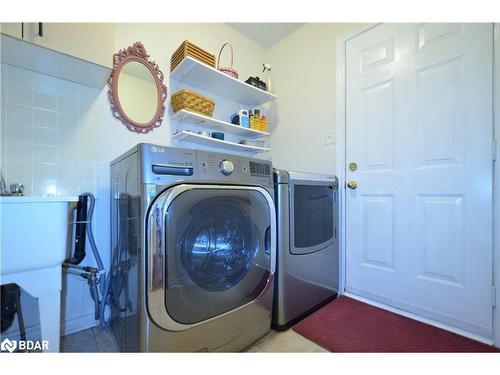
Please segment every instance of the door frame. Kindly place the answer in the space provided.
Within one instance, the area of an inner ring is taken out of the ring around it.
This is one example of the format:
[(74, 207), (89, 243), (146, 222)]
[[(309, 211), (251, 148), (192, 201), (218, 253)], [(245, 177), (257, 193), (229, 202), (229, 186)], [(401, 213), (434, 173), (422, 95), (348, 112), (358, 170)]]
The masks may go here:
[(493, 201), (494, 205), (493, 218), (493, 224), (494, 236), (493, 240), (494, 250), (494, 282), (496, 295), (494, 297), (496, 302), (494, 310), (494, 342), (495, 346), (500, 348), (500, 258), (500, 167), (498, 142), (500, 137), (500, 23), (494, 23), (494, 42), (493, 51), (494, 55), (493, 68), (493, 77), (494, 81), (493, 90), (493, 100), (494, 106), (493, 111), (494, 129), (494, 133), (493, 137), (496, 142), (496, 159), (494, 163), (494, 180)]
[[(346, 181), (346, 92), (346, 43), (353, 38), (381, 24), (379, 23), (368, 23), (336, 37), (336, 137), (337, 141), (336, 156), (336, 168), (339, 181), (339, 242), (341, 267), (340, 271), (339, 294), (345, 294), (346, 270), (346, 246), (345, 227), (346, 207), (345, 201)], [(493, 189), (493, 229), (493, 265), (494, 269), (493, 276), (494, 285), (499, 285), (492, 296), (497, 302), (493, 312), (493, 328), (494, 334), (493, 341), (486, 339), (500, 349), (500, 300), (500, 161), (494, 161)], [(493, 30), (494, 34), (493, 43), (493, 103), (494, 139), (500, 135), (500, 23), (495, 23)], [(443, 325), (401, 310), (373, 301), (362, 299), (366, 302), (372, 303), (379, 307), (435, 325), (452, 330), (462, 335), (466, 334), (464, 331)], [(482, 339), (473, 334), (469, 334), (476, 339)], [(500, 158), (500, 149), (498, 153)]]

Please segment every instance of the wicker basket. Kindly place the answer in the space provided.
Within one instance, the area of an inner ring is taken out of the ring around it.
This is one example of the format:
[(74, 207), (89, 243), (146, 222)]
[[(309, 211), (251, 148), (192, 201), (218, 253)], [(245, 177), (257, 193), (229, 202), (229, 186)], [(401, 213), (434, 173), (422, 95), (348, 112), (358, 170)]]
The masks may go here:
[(189, 56), (205, 64), (215, 68), (215, 55), (210, 53), (206, 51), (186, 40), (185, 40), (174, 53), (171, 58), (171, 72), (175, 69), (186, 56)]
[(174, 112), (177, 112), (182, 109), (202, 114), (207, 116), (212, 117), (215, 105), (215, 101), (211, 99), (201, 95), (193, 91), (187, 89), (183, 89), (174, 93), (171, 98), (171, 104)]
[(267, 132), (267, 121), (265, 121), (251, 117), (250, 120), (250, 128), (256, 130), (264, 132)]

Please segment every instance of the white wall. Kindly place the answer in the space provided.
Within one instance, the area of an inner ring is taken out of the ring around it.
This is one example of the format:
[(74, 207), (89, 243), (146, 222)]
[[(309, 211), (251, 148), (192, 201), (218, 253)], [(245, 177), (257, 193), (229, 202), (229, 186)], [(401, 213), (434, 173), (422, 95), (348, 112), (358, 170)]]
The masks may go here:
[[(100, 91), (24, 70), (2, 66), (2, 120), (0, 124), (2, 128), (1, 144), (2, 148), (1, 168), (8, 183), (13, 181), (27, 184), (27, 194), (44, 195), (50, 193), (61, 195), (78, 194), (84, 191), (93, 191), (97, 198), (94, 223), (96, 241), (107, 266), (109, 263), (109, 162), (139, 142), (148, 142), (169, 145), (171, 129), (168, 114), (164, 119), (163, 124), (149, 134), (141, 135), (131, 132), (119, 121), (112, 117), (107, 97), (107, 87)], [(235, 67), (243, 79), (258, 74), (264, 60), (266, 50), (225, 24), (117, 24), (115, 39), (115, 51), (130, 46), (136, 41), (141, 41), (153, 60), (157, 62), (164, 74), (168, 92), (168, 108), (173, 85), (168, 80), (170, 69), (170, 57), (183, 40), (188, 40), (217, 55), (220, 47), (226, 41), (232, 42), (235, 52)], [(93, 325), (93, 306), (86, 283), (81, 279), (71, 275), (64, 279), (65, 304), (63, 313), (65, 333), (70, 333)], [(36, 332), (37, 318), (36, 303), (23, 295), (26, 325), (30, 327), (28, 334)], [(63, 115), (70, 115), (72, 130), (63, 134), (66, 119)], [(84, 157), (92, 156), (92, 165), (84, 164)], [(74, 167), (66, 166), (72, 157), (76, 158)], [(17, 111), (13, 121), (8, 120), (9, 113)], [(66, 149), (73, 149), (74, 153), (62, 154)], [(43, 90), (35, 84), (44, 81)], [(77, 164), (81, 153), (83, 163)], [(27, 168), (20, 168), (19, 161)], [(86, 262), (92, 258), (89, 253)], [(67, 85), (71, 90), (63, 90)]]
[(269, 49), (267, 55), (267, 60), (272, 66), (273, 91), (279, 96), (270, 118), (270, 124), (272, 128), (271, 145), (271, 157), (274, 167), (302, 171), (331, 174), (336, 172), (335, 145), (325, 145), (327, 130), (333, 130), (335, 135), (336, 71), (336, 37), (358, 26), (354, 24), (306, 24)]

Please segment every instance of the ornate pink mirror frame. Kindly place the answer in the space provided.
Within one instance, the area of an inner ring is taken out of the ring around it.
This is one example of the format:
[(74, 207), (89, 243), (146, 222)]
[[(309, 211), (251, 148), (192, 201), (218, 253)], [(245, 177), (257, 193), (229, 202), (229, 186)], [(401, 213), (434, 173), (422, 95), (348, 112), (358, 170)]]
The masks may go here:
[[(165, 102), (167, 98), (167, 88), (163, 82), (164, 76), (160, 70), (157, 63), (149, 60), (149, 56), (141, 42), (135, 42), (132, 46), (122, 49), (118, 53), (113, 55), (113, 68), (108, 81), (109, 86), (108, 97), (111, 105), (111, 109), (114, 117), (120, 120), (130, 130), (139, 133), (145, 134), (160, 126), (162, 122), (165, 111)], [(131, 119), (125, 112), (120, 102), (118, 92), (118, 82), (120, 73), (124, 66), (131, 61), (135, 61), (142, 64), (148, 68), (152, 75), (156, 85), (158, 102), (157, 103), (156, 112), (152, 119), (148, 122), (144, 123), (137, 122)]]

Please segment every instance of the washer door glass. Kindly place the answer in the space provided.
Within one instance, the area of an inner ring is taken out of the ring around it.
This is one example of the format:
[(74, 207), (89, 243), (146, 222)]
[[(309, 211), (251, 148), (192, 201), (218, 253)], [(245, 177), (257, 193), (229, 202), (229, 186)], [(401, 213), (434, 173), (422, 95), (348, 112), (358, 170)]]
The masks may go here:
[(179, 323), (188, 324), (196, 323), (236, 308), (257, 298), (267, 285), (270, 274), (271, 259), (269, 254), (270, 238), (270, 207), (264, 195), (257, 190), (247, 189), (219, 189), (199, 188), (185, 191), (173, 199), (166, 212), (165, 219), (166, 269), (165, 303), (168, 314)]

